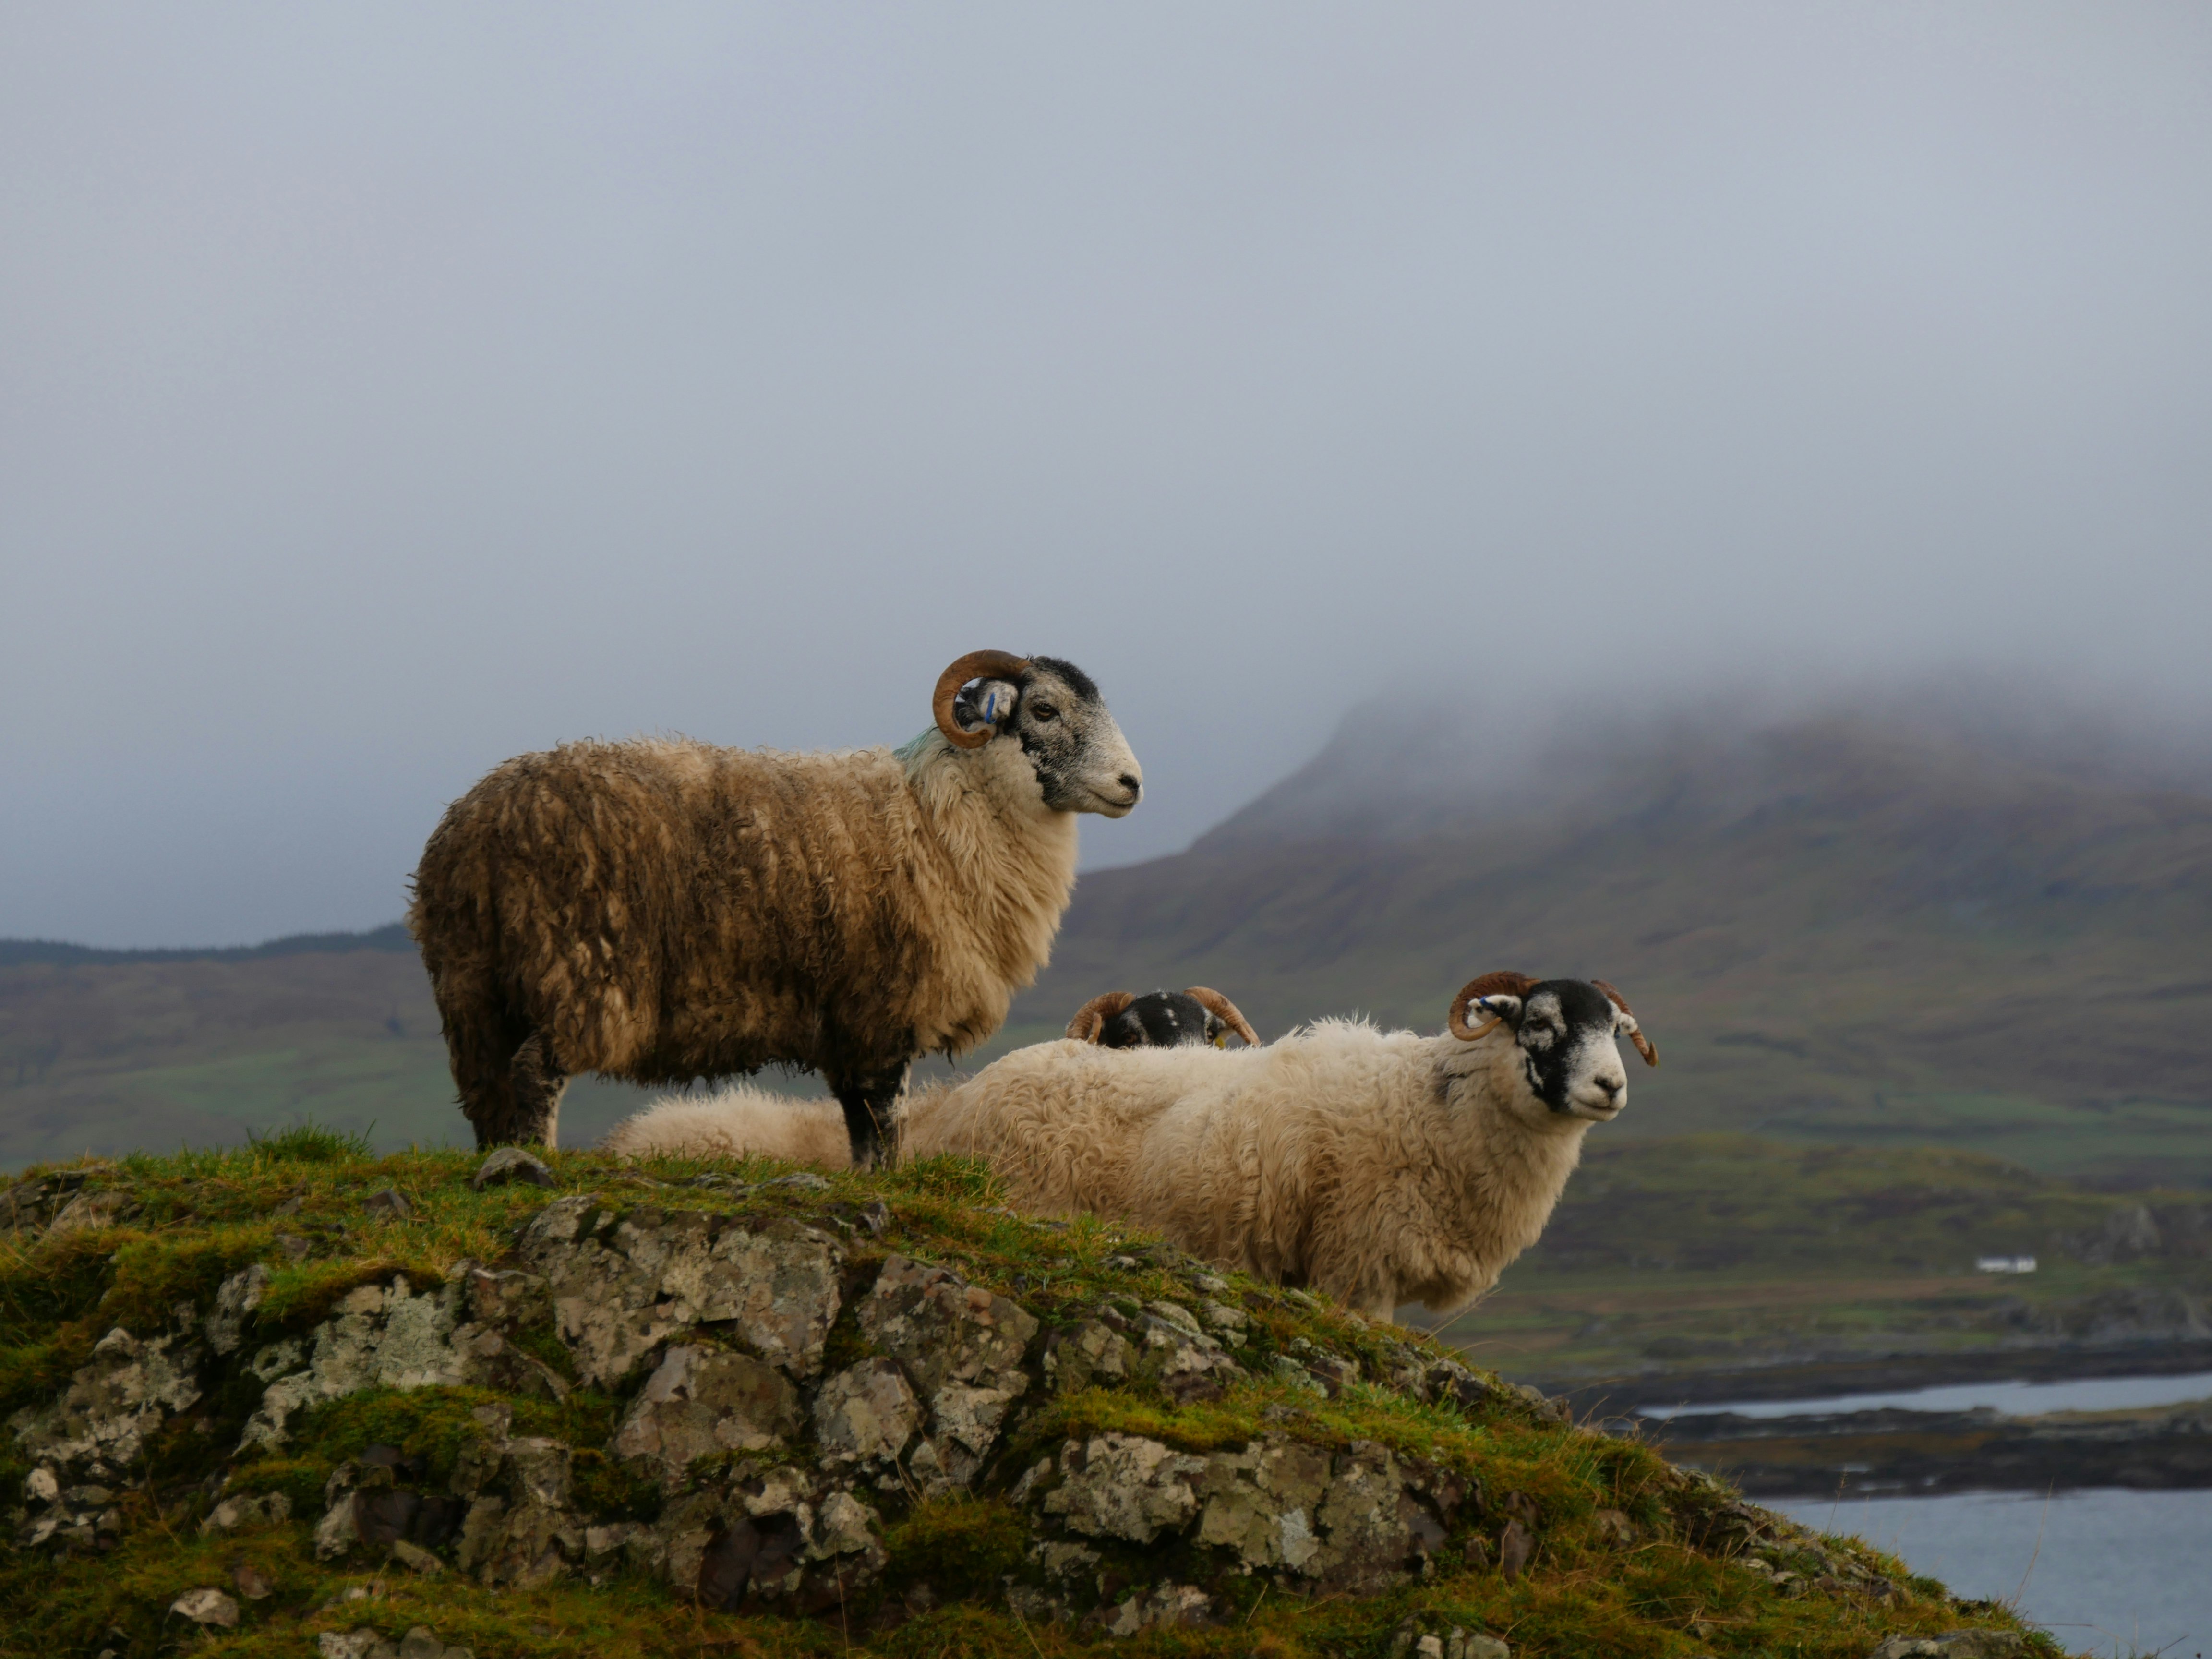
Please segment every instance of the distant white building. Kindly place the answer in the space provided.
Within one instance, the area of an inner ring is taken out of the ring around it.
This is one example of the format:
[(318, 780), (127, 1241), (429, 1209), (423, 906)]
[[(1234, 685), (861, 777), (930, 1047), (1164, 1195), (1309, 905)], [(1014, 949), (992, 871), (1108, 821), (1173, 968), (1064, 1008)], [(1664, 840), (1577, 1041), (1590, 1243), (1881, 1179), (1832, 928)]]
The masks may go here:
[(2037, 1270), (2037, 1258), (2031, 1255), (1984, 1255), (1977, 1258), (1976, 1265), (1978, 1271), (1987, 1273), (2032, 1273)]

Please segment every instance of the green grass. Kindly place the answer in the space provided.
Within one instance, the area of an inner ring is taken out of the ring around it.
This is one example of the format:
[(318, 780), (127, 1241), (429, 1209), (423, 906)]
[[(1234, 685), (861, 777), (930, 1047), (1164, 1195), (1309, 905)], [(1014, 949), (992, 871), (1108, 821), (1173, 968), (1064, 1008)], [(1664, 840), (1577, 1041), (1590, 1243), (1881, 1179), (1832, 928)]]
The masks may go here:
[[(2001, 1610), (1958, 1607), (1890, 1557), (1865, 1549), (1864, 1560), (1904, 1589), (1893, 1606), (1830, 1589), (1789, 1598), (1735, 1559), (1726, 1490), (1671, 1468), (1650, 1447), (1584, 1432), (1500, 1390), (1474, 1409), (1421, 1405), (1381, 1382), (1408, 1334), (1237, 1277), (1225, 1291), (1251, 1318), (1249, 1374), (1215, 1401), (1181, 1407), (1146, 1385), (1044, 1395), (1010, 1428), (1013, 1445), (975, 1495), (924, 1504), (884, 1497), (889, 1567), (870, 1601), (816, 1620), (745, 1618), (705, 1611), (664, 1585), (618, 1573), (596, 1587), (568, 1577), (541, 1589), (493, 1591), (448, 1571), (437, 1579), (317, 1563), (308, 1537), (329, 1471), (373, 1443), (390, 1444), (440, 1470), (461, 1455), (478, 1389), (368, 1390), (299, 1415), (292, 1446), (234, 1463), (230, 1450), (257, 1391), (218, 1380), (199, 1407), (156, 1436), (115, 1548), (62, 1558), (0, 1547), (0, 1656), (109, 1650), (129, 1659), (194, 1646), (214, 1656), (298, 1656), (321, 1633), (370, 1623), (390, 1636), (418, 1623), (486, 1659), (504, 1656), (682, 1654), (1054, 1656), (1091, 1648), (1079, 1632), (1016, 1617), (1001, 1585), (1028, 1572), (1025, 1522), (1001, 1495), (1031, 1450), (1104, 1428), (1149, 1434), (1188, 1449), (1242, 1444), (1269, 1431), (1337, 1449), (1370, 1440), (1457, 1470), (1492, 1494), (1523, 1493), (1542, 1515), (1538, 1555), (1517, 1581), (1454, 1554), (1432, 1579), (1381, 1596), (1303, 1599), (1256, 1578), (1231, 1587), (1229, 1622), (1115, 1643), (1112, 1652), (1382, 1657), (1400, 1629), (1480, 1628), (1504, 1635), (1519, 1656), (1799, 1654), (1857, 1659), (1885, 1634), (2012, 1622)], [(308, 1333), (349, 1287), (403, 1272), (431, 1284), (462, 1257), (501, 1261), (520, 1224), (558, 1192), (599, 1191), (611, 1206), (705, 1207), (827, 1218), (880, 1198), (894, 1219), (882, 1240), (853, 1235), (855, 1264), (894, 1250), (941, 1262), (1022, 1303), (1051, 1328), (1099, 1305), (1190, 1295), (1176, 1253), (1097, 1220), (1048, 1226), (1004, 1212), (989, 1174), (973, 1163), (939, 1159), (884, 1175), (832, 1176), (826, 1194), (769, 1187), (735, 1200), (710, 1188), (663, 1185), (710, 1170), (755, 1182), (781, 1166), (669, 1162), (626, 1170), (586, 1153), (553, 1154), (558, 1190), (469, 1187), (474, 1156), (439, 1150), (375, 1155), (345, 1133), (299, 1127), (236, 1147), (83, 1167), (88, 1186), (125, 1188), (136, 1208), (116, 1227), (56, 1237), (0, 1238), (0, 1414), (52, 1396), (101, 1334), (119, 1323), (149, 1334), (244, 1261), (262, 1261), (273, 1274), (251, 1338)], [(623, 1404), (620, 1394), (576, 1389), (565, 1403), (510, 1397), (516, 1431), (557, 1437), (578, 1449), (578, 1480), (599, 1515), (650, 1516), (659, 1492), (600, 1454)], [(249, 1565), (274, 1587), (232, 1632), (189, 1642), (167, 1605), (195, 1585), (225, 1585)], [(293, 1522), (213, 1539), (196, 1529), (227, 1467), (238, 1490), (284, 1491), (296, 1505)], [(1283, 1380), (1267, 1362), (1303, 1342), (1354, 1362), (1364, 1376), (1328, 1400)], [(940, 1605), (885, 1634), (862, 1628), (876, 1601), (927, 1581)], [(1143, 1582), (1182, 1570), (1178, 1547), (1109, 1552), (1109, 1565)], [(362, 1199), (388, 1186), (408, 1194), (414, 1213), (403, 1220), (366, 1214)], [(1621, 1510), (1640, 1530), (1633, 1547), (1617, 1549), (1599, 1531), (1600, 1510)], [(299, 1262), (275, 1247), (280, 1230), (315, 1240), (315, 1254)], [(25, 1472), (0, 1442), (0, 1482), (16, 1491)], [(1799, 1552), (1864, 1547), (1794, 1534)], [(849, 1304), (831, 1346), (854, 1340)]]
[[(1728, 1134), (1594, 1142), (1539, 1243), (1507, 1271), (1494, 1295), (1439, 1330), (1507, 1375), (1554, 1382), (1620, 1374), (1755, 1365), (1786, 1358), (1841, 1360), (1893, 1352), (1968, 1353), (2066, 1340), (2090, 1311), (2131, 1297), (2200, 1297), (2212, 1291), (2212, 1264), (2179, 1224), (2206, 1207), (2201, 1193), (2106, 1194), (1977, 1152), (1923, 1146), (1818, 1146)], [(2103, 1238), (2108, 1218), (2141, 1204), (2170, 1222), (2158, 1249), (2113, 1257)], [(1982, 1255), (2036, 1255), (2039, 1271), (2026, 1277), (1981, 1275), (1973, 1263)]]

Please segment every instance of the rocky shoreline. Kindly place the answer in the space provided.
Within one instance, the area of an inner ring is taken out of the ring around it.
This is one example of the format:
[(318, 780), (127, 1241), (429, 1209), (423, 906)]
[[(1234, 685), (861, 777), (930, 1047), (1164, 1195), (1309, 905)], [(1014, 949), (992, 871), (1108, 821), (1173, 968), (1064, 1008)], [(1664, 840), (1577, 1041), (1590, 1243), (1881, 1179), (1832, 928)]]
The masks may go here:
[(2212, 1341), (2166, 1341), (2092, 1346), (2007, 1347), (1948, 1353), (1894, 1353), (1874, 1357), (1815, 1358), (1768, 1365), (1681, 1371), (1651, 1371), (1601, 1377), (1519, 1377), (1547, 1396), (1565, 1401), (1578, 1413), (1626, 1413), (1647, 1406), (1672, 1407), (1722, 1402), (1807, 1400), (1994, 1381), (2042, 1382), (2135, 1376), (2166, 1376), (2212, 1371)]
[(1672, 1461), (1728, 1479), (1749, 1495), (1765, 1498), (1827, 1497), (1840, 1492), (1864, 1495), (1928, 1495), (1965, 1491), (2052, 1491), (2095, 1486), (2166, 1491), (2212, 1487), (2212, 1401), (2155, 1409), (2009, 1417), (1987, 1408), (1947, 1413), (1896, 1409), (1759, 1418), (1734, 1413), (1683, 1413), (1668, 1419), (1614, 1419), (1615, 1431), (1638, 1435), (1661, 1447)]

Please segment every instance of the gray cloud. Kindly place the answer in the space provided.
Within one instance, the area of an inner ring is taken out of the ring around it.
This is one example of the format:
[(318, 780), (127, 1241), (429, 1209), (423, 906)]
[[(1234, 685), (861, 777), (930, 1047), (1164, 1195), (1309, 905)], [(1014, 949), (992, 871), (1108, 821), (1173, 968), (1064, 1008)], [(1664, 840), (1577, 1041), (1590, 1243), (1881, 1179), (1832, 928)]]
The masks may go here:
[(128, 944), (215, 941), (385, 921), (441, 805), (504, 755), (574, 736), (659, 729), (787, 747), (902, 740), (923, 725), (934, 671), (975, 646), (1055, 652), (1098, 676), (1146, 765), (1151, 799), (1127, 822), (1085, 827), (1093, 864), (1169, 851), (1312, 753), (1354, 702), (1451, 689), (1474, 704), (1594, 690), (1655, 702), (1752, 674), (1839, 683), (1962, 664), (2033, 672), (2129, 701), (2202, 704), (2212, 536), (2212, 15), (2196, 7), (720, 8), (32, 9), (0, 18), (0, 931)]

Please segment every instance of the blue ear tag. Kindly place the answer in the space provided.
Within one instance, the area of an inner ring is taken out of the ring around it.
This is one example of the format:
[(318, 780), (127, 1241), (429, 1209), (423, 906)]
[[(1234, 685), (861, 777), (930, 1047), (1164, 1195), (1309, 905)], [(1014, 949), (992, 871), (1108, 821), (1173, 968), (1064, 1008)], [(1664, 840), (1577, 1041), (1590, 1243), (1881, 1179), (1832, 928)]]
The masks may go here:
[(983, 712), (985, 722), (994, 726), (997, 722), (997, 693), (994, 688), (986, 691)]

